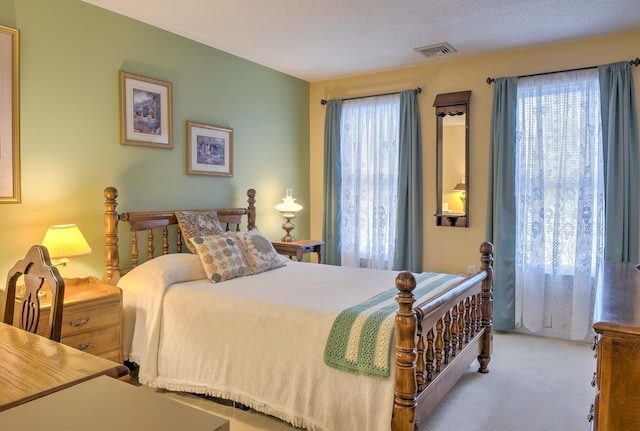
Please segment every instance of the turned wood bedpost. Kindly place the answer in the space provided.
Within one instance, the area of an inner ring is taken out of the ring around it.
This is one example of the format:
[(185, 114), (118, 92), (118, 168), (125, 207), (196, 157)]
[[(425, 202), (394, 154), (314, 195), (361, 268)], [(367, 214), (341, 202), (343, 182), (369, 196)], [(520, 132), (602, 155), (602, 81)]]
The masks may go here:
[(488, 366), (492, 353), (492, 331), (493, 293), (492, 289), (493, 269), (493, 245), (489, 242), (483, 242), (480, 247), (481, 257), (481, 264), (482, 270), (486, 271), (487, 277), (482, 281), (481, 300), (481, 324), (485, 331), (483, 335), (482, 351), (477, 359), (480, 365), (478, 372), (483, 373), (489, 373)]
[(395, 393), (392, 421), (392, 429), (396, 431), (414, 431), (417, 388), (416, 365), (416, 343), (415, 339), (417, 319), (413, 307), (415, 300), (413, 292), (416, 286), (416, 280), (410, 272), (401, 272), (396, 278), (396, 287), (399, 291), (396, 300), (399, 305), (399, 310), (395, 317), (396, 337), (395, 362), (396, 372)]
[(118, 246), (118, 232), (117, 228), (119, 217), (116, 211), (118, 192), (116, 188), (112, 187), (108, 187), (104, 189), (105, 204), (104, 222), (105, 232), (105, 251), (104, 264), (105, 262), (102, 282), (112, 285), (116, 285), (120, 278)]
[(247, 201), (249, 205), (247, 209), (247, 229), (250, 230), (256, 228), (256, 218), (257, 216), (255, 204), (255, 197), (256, 193), (255, 189), (248, 189), (247, 193), (248, 199)]

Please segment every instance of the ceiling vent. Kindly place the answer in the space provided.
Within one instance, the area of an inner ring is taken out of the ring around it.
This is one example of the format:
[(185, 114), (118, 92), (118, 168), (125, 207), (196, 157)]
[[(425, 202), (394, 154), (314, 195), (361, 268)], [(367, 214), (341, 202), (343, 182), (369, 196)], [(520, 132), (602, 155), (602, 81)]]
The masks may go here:
[(448, 43), (444, 42), (443, 43), (439, 43), (421, 47), (414, 49), (423, 55), (427, 57), (432, 57), (445, 55), (455, 53), (458, 51)]

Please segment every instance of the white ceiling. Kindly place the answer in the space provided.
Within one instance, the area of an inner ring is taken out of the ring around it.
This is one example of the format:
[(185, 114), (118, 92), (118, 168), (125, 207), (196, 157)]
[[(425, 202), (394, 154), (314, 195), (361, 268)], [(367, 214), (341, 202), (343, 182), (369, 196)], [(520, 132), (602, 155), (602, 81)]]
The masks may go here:
[[(152, 25), (310, 82), (333, 78), (399, 68), (499, 51), (549, 44), (569, 40), (640, 29), (640, 0), (236, 0), (82, 0), (98, 6)], [(416, 52), (415, 48), (442, 42), (449, 42), (459, 52), (429, 59)]]

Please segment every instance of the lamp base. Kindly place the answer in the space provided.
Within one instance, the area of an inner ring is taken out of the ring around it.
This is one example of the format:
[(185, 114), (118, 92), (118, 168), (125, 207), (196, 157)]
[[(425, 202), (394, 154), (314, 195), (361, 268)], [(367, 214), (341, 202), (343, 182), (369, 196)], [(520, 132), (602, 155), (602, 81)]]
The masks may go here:
[(295, 227), (295, 225), (290, 221), (295, 217), (289, 217), (285, 216), (284, 218), (286, 219), (285, 223), (283, 223), (282, 228), (285, 230), (286, 234), (281, 239), (282, 242), (295, 242), (295, 238), (292, 234), (291, 236), (291, 232)]

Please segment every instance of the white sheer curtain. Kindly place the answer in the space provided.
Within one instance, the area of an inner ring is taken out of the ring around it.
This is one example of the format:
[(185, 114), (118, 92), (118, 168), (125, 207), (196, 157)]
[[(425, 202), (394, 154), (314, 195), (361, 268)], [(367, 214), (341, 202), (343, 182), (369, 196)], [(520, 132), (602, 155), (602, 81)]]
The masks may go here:
[(516, 324), (535, 332), (575, 339), (583, 339), (589, 334), (597, 265), (603, 254), (603, 180), (602, 171), (600, 101), (598, 74), (596, 68), (581, 71), (565, 72), (518, 79), (517, 157), (516, 158), (517, 231), (516, 248)]
[(395, 94), (384, 96), (369, 97), (343, 101), (341, 122), (342, 126), (341, 141), (342, 176), (341, 200), (342, 204), (340, 245), (341, 261), (342, 266), (362, 267), (382, 269), (392, 269), (394, 255), (398, 197), (399, 133), (400, 95)]

